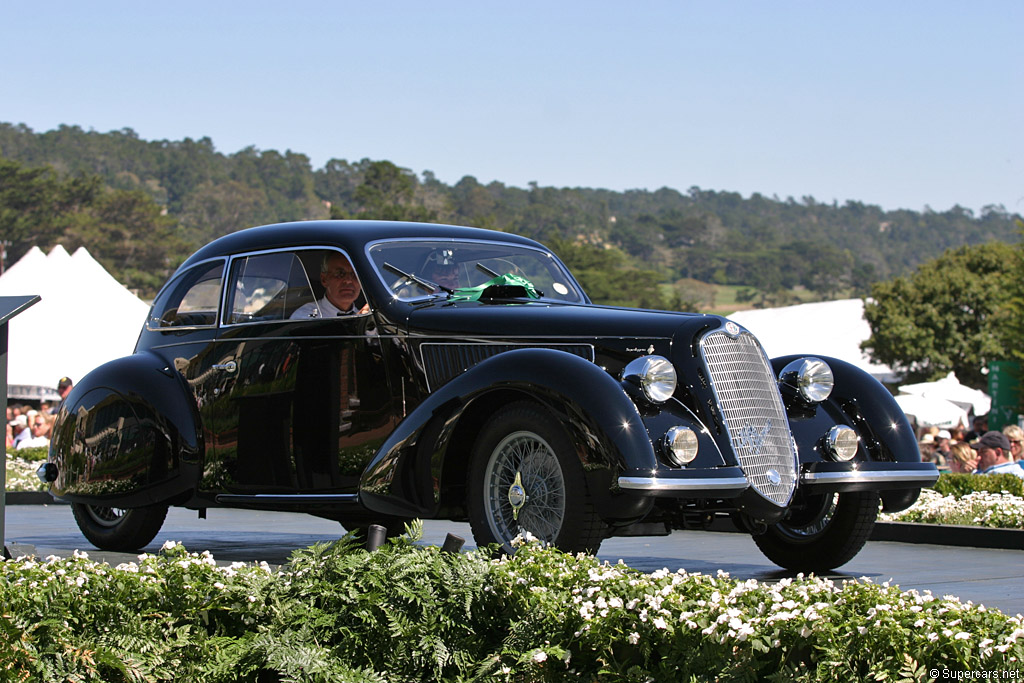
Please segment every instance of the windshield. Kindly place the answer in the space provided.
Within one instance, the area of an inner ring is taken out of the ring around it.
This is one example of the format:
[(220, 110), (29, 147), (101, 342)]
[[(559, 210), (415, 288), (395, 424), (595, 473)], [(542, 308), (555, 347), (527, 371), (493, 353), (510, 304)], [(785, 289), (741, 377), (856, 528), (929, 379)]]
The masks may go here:
[(421, 299), (435, 295), (449, 296), (456, 290), (480, 286), (499, 276), (514, 275), (529, 281), (542, 298), (573, 302), (583, 302), (582, 295), (562, 264), (548, 252), (520, 245), (503, 243), (447, 240), (397, 240), (373, 244), (368, 251), (380, 278), (396, 298), (403, 300)]

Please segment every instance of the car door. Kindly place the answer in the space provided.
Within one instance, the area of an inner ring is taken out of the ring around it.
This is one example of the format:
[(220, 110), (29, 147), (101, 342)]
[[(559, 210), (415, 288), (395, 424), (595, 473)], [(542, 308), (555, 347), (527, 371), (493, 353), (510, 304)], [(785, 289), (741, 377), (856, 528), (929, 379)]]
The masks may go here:
[(354, 493), (363, 469), (394, 425), (396, 418), (371, 314), (364, 313), (324, 318), (316, 301), (320, 293), (319, 272), (326, 256), (337, 250), (303, 249), (246, 254), (231, 259), (220, 331), (210, 365), (217, 373), (211, 399), (202, 407), (209, 440), (204, 478), (207, 488), (241, 494)]

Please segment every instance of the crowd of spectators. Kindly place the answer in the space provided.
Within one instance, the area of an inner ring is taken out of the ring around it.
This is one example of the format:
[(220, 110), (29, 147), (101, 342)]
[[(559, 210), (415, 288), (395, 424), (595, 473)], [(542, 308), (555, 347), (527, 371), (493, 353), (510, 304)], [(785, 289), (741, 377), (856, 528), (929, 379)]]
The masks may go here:
[[(48, 401), (42, 401), (38, 408), (19, 403), (9, 403), (6, 409), (7, 426), (6, 433), (6, 448), (17, 450), (27, 448), (48, 447), (50, 440), (54, 421), (60, 404), (53, 405)], [(58, 383), (58, 393), (62, 401), (73, 388), (73, 381), (63, 376)]]
[(960, 428), (946, 430), (935, 427), (920, 428), (918, 441), (922, 460), (935, 463), (940, 470), (958, 473), (1009, 473), (1024, 479), (1024, 429), (1015, 424), (1006, 425), (1000, 430), (989, 430), (987, 416), (976, 416), (973, 421), (971, 431)]

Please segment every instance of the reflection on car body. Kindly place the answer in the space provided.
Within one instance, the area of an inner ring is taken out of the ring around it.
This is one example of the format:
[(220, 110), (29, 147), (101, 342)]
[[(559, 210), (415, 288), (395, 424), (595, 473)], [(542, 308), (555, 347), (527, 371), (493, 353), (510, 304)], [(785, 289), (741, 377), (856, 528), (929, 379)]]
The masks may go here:
[[(478, 544), (503, 544), (525, 531), (570, 551), (594, 551), (609, 535), (659, 535), (675, 529), (706, 527), (715, 516), (730, 515), (775, 563), (799, 570), (826, 570), (850, 560), (866, 541), (879, 508), (903, 510), (938, 476), (933, 465), (920, 462), (916, 442), (904, 416), (884, 387), (858, 369), (837, 359), (803, 357), (767, 358), (753, 334), (719, 316), (594, 306), (559, 259), (537, 241), (475, 228), (412, 223), (325, 221), (274, 225), (240, 231), (214, 241), (187, 259), (158, 295), (133, 355), (101, 366), (84, 378), (66, 399), (55, 426), (49, 461), (41, 471), (55, 496), (71, 502), (82, 533), (101, 549), (136, 549), (153, 540), (171, 504), (197, 509), (228, 506), (303, 512), (338, 520), (349, 530), (380, 522), (393, 530), (415, 517), (469, 520)], [(351, 263), (358, 296), (345, 316), (299, 315), (324, 297), (323, 263)]]

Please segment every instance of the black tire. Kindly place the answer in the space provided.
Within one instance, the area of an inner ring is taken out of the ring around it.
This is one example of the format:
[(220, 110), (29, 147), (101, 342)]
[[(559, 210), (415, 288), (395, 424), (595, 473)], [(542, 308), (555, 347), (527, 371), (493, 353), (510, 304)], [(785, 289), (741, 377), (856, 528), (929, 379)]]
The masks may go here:
[(73, 515), (84, 536), (96, 547), (102, 550), (122, 552), (137, 551), (151, 542), (157, 535), (166, 517), (168, 506), (160, 505), (129, 509), (72, 503)]
[[(467, 505), (474, 538), (479, 547), (497, 543), (508, 552), (513, 551), (510, 542), (524, 531), (567, 552), (583, 552), (596, 553), (602, 541), (608, 534), (608, 528), (595, 511), (588, 492), (581, 464), (571, 441), (557, 419), (540, 405), (525, 401), (511, 404), (495, 413), (485, 424), (474, 444), (468, 480)], [(515, 513), (513, 499), (519, 504), (518, 517)], [(521, 488), (515, 490), (517, 477)]]
[(878, 514), (879, 494), (875, 491), (828, 494), (809, 496), (795, 503), (794, 513), (787, 519), (769, 527), (765, 533), (754, 536), (754, 541), (767, 558), (786, 569), (805, 572), (828, 572), (848, 562), (861, 550), (869, 538)]

